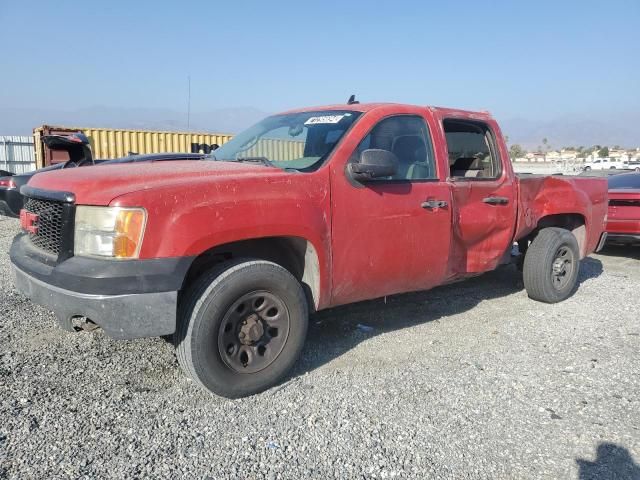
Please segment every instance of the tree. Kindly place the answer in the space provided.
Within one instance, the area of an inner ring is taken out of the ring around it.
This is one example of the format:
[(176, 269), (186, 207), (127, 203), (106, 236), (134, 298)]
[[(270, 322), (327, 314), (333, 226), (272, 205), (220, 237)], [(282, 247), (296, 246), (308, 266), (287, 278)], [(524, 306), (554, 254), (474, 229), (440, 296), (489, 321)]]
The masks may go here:
[(548, 151), (549, 149), (549, 143), (547, 138), (546, 137), (542, 139), (542, 143), (544, 144), (546, 150)]
[(607, 146), (604, 146), (598, 150), (598, 157), (603, 158), (604, 158), (609, 156), (609, 150)]
[(514, 144), (510, 146), (509, 150), (509, 154), (512, 160), (516, 160), (515, 159), (524, 157), (526, 153), (524, 149), (518, 144)]

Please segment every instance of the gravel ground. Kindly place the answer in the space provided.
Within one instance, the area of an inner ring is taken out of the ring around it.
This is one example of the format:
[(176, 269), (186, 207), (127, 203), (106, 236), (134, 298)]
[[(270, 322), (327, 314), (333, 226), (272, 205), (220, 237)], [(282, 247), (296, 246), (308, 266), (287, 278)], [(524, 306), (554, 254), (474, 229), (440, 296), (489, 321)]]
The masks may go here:
[(30, 303), (13, 289), (7, 252), (11, 237), (19, 230), (16, 220), (0, 221), (1, 320), (0, 325), (0, 478), (115, 478), (148, 477), (179, 478), (535, 478), (640, 478), (640, 308), (640, 249), (612, 248), (583, 262), (578, 293), (558, 306), (535, 303), (526, 297), (520, 275), (511, 266), (456, 285), (323, 312), (312, 318), (309, 340), (298, 367), (288, 382), (257, 396), (233, 401), (217, 398), (198, 389), (179, 371), (172, 347), (161, 339), (118, 342), (98, 333), (69, 334), (57, 328), (52, 314)]

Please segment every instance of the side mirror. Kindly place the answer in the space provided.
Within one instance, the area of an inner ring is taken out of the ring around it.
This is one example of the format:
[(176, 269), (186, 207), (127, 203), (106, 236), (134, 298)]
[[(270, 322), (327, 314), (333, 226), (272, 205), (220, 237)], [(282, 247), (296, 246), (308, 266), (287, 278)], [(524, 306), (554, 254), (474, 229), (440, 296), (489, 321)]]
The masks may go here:
[(395, 154), (387, 150), (377, 149), (367, 149), (362, 152), (358, 163), (350, 163), (348, 166), (349, 172), (353, 179), (361, 182), (365, 182), (372, 179), (391, 176), (397, 173), (399, 161)]

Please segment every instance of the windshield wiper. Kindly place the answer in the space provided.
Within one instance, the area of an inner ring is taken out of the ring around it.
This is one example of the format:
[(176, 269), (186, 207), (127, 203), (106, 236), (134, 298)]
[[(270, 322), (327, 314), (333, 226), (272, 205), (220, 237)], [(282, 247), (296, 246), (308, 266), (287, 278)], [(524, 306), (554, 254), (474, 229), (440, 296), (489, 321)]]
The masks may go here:
[(261, 156), (257, 156), (253, 157), (240, 157), (236, 158), (236, 161), (241, 162), (261, 163), (266, 166), (277, 168), (267, 157)]

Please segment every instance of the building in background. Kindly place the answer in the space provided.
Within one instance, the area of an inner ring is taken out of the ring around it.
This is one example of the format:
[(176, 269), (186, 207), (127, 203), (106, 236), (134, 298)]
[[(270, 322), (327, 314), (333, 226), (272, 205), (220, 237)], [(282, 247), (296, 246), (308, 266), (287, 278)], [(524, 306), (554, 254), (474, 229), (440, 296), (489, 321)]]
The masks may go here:
[(35, 158), (34, 140), (32, 136), (0, 136), (0, 170), (11, 172), (17, 174), (23, 173), (34, 170), (36, 165)]

